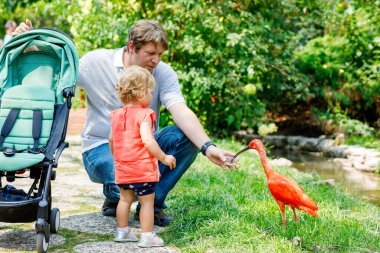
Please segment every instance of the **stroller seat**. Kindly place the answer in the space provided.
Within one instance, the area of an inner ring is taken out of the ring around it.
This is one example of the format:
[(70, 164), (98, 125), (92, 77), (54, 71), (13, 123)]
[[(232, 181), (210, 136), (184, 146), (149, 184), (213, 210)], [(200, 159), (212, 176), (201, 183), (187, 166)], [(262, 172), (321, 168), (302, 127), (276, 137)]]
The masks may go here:
[[(4, 92), (0, 109), (0, 128), (1, 130), (0, 143), (2, 143), (2, 152), (0, 152), (0, 171), (16, 171), (39, 163), (45, 158), (44, 154), (39, 152), (39, 148), (45, 146), (49, 138), (53, 121), (55, 98), (55, 92), (48, 87), (23, 84), (10, 88)], [(11, 152), (12, 155), (4, 155), (5, 151)], [(9, 128), (9, 133), (5, 136)]]
[[(56, 170), (60, 156), (69, 145), (65, 141), (68, 119), (77, 80), (79, 63), (76, 48), (70, 37), (63, 33), (52, 29), (33, 29), (14, 37), (0, 50), (0, 193), (0, 222), (8, 222), (15, 223), (36, 221), (35, 226), (37, 237), (36, 245), (38, 252), (47, 252), (51, 234), (58, 233), (60, 225), (60, 213), (58, 208), (52, 208), (52, 190), (51, 183), (56, 177)], [(16, 188), (18, 180), (32, 181), (30, 187), (21, 186)], [(3, 185), (3, 179), (13, 184)]]

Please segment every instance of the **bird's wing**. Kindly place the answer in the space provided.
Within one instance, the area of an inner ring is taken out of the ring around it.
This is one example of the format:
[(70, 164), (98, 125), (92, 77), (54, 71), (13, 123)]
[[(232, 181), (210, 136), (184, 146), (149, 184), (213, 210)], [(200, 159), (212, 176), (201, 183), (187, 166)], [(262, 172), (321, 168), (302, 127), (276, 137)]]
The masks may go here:
[(300, 201), (302, 197), (303, 193), (302, 189), (290, 181), (285, 178), (275, 178), (268, 181), (268, 187), (273, 197), (278, 200), (286, 204), (287, 205), (294, 205), (296, 206)]
[(296, 187), (303, 192), (304, 191), (302, 187), (295, 181), (291, 178), (285, 176), (281, 174), (277, 173), (277, 175), (276, 176), (281, 178), (283, 180), (288, 182)]
[(274, 180), (281, 181), (291, 186), (294, 190), (300, 193), (304, 191), (303, 189), (297, 182), (290, 178), (284, 175), (277, 173), (275, 174), (270, 179), (270, 180)]
[(283, 202), (287, 205), (291, 205), (300, 209), (301, 206), (304, 206), (310, 209), (314, 210), (318, 210), (318, 208), (314, 201), (304, 193), (301, 187), (294, 181), (286, 177), (281, 175), (281, 177), (277, 177), (268, 181), (268, 187), (271, 193), (274, 198)]
[[(305, 207), (314, 211), (318, 210), (318, 206), (316, 204), (309, 196), (304, 193), (303, 192), (302, 201), (302, 205)], [(303, 210), (311, 214), (312, 215), (313, 215), (312, 213), (307, 211), (308, 210), (302, 209)]]

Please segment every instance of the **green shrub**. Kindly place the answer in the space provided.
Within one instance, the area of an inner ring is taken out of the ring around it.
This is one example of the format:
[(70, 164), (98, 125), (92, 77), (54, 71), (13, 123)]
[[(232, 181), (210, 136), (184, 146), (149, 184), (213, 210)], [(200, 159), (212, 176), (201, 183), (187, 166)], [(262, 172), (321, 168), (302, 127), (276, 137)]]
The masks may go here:
[[(193, 110), (210, 133), (229, 135), (233, 130), (250, 129), (257, 131), (260, 125), (267, 125), (274, 121), (270, 115), (292, 115), (314, 108), (327, 113), (337, 105), (350, 119), (373, 123), (380, 117), (380, 27), (379, 2), (355, 0), (279, 1), (211, 1), (147, 0), (126, 1), (116, 0), (89, 0), (77, 1), (55, 0), (38, 0), (20, 4), (13, 1), (12, 12), (0, 11), (0, 20), (11, 18), (21, 21), (30, 16), (36, 27), (47, 26), (58, 28), (70, 34), (73, 38), (80, 54), (99, 48), (115, 48), (124, 46), (131, 26), (140, 18), (155, 19), (164, 26), (169, 39), (169, 48), (163, 57), (177, 72), (187, 104)], [(160, 125), (172, 124), (171, 118), (164, 110)], [(252, 84), (256, 92), (248, 91), (247, 84)], [(0, 7), (4, 7), (6, 3), (0, 3)]]
[[(362, 1), (351, 1), (339, 4), (337, 10), (332, 17), (329, 18), (330, 28), (325, 36), (311, 39), (304, 48), (295, 54), (300, 71), (310, 76), (312, 85), (310, 90), (315, 97), (314, 105), (326, 109), (331, 109), (338, 104), (346, 113), (349, 117), (375, 122), (380, 116), (379, 108), (380, 104), (380, 26), (379, 28), (380, 17), (379, 13), (374, 11), (374, 5)], [(355, 122), (354, 125), (358, 122), (351, 120), (348, 122)], [(378, 0), (375, 5), (380, 6)]]
[(323, 123), (322, 123), (325, 129), (325, 132), (328, 132), (332, 134), (343, 133), (348, 136), (353, 136), (372, 137), (376, 135), (374, 128), (370, 127), (367, 123), (354, 119), (350, 118), (346, 113), (343, 113), (340, 107), (336, 105), (333, 109), (332, 112), (328, 111), (324, 111), (322, 112), (314, 109), (313, 111), (319, 118)]

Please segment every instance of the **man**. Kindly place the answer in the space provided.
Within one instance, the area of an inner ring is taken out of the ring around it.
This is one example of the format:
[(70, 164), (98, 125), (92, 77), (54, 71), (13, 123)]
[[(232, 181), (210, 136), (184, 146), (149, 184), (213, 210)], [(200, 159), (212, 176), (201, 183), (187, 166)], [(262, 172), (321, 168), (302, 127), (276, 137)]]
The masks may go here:
[[(168, 44), (166, 35), (161, 25), (154, 21), (148, 20), (139, 20), (131, 29), (126, 47), (114, 50), (101, 49), (89, 52), (80, 59), (78, 85), (86, 91), (88, 107), (87, 112), (87, 121), (82, 133), (82, 142), (83, 162), (90, 179), (95, 182), (103, 184), (103, 192), (106, 198), (102, 208), (102, 214), (106, 216), (116, 216), (116, 208), (119, 198), (119, 190), (115, 182), (113, 158), (109, 149), (108, 138), (110, 130), (109, 113), (113, 110), (123, 107), (115, 90), (119, 77), (128, 66), (137, 65), (149, 70), (155, 78), (156, 85), (151, 103), (149, 107), (156, 112), (157, 118), (155, 125), (155, 138), (161, 148), (165, 153), (175, 156), (177, 163), (176, 169), (170, 170), (168, 166), (158, 163), (161, 176), (156, 188), (155, 207), (155, 225), (163, 226), (172, 221), (171, 217), (166, 215), (161, 211), (166, 207), (164, 202), (168, 194), (195, 159), (199, 150), (212, 162), (222, 167), (232, 169), (238, 166), (225, 163), (228, 157), (234, 154), (216, 147), (207, 135), (196, 116), (187, 106), (181, 92), (177, 76), (172, 68), (161, 61), (162, 54), (167, 50)], [(176, 126), (171, 126), (158, 130), (159, 115), (161, 104), (165, 106), (171, 114)], [(33, 24), (27, 20), (16, 29), (15, 34), (29, 30)], [(136, 210), (135, 218), (138, 218), (139, 205)]]

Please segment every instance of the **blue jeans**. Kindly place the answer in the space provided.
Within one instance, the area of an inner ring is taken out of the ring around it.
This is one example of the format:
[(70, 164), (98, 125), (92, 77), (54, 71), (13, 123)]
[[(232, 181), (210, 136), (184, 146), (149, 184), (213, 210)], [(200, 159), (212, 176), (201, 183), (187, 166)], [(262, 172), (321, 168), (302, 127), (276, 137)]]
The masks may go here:
[[(178, 127), (174, 126), (169, 126), (160, 130), (155, 133), (155, 138), (160, 147), (165, 153), (165, 154), (172, 155), (176, 158), (176, 168), (172, 170), (167, 166), (159, 162), (159, 169), (161, 174), (160, 181), (156, 184), (155, 193), (155, 211), (158, 211), (166, 207), (165, 200), (169, 192), (175, 185), (181, 177), (194, 161), (199, 151), (196, 146), (192, 143)], [(120, 194), (118, 186), (115, 183), (114, 160), (109, 148), (109, 144), (103, 144), (95, 148), (87, 151), (82, 154), (84, 166), (92, 182), (94, 182), (103, 184), (103, 193), (108, 201), (115, 203), (119, 201)]]

